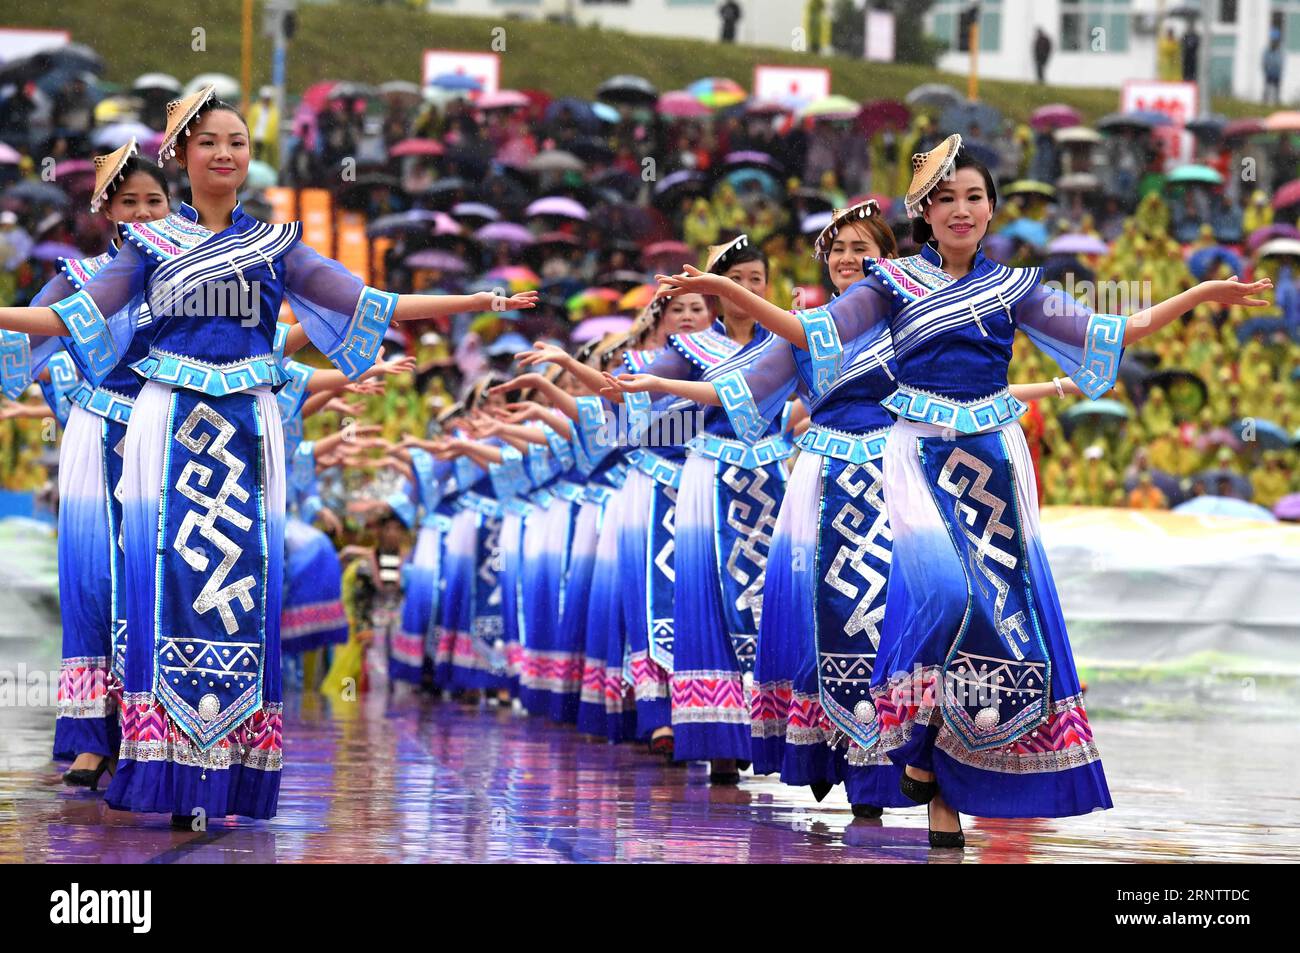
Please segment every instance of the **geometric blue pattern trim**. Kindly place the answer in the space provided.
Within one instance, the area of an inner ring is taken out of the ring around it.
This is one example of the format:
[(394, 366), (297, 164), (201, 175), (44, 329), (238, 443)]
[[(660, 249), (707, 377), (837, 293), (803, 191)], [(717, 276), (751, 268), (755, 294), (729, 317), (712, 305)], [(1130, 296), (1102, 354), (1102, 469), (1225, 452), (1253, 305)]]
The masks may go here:
[(794, 448), (781, 433), (752, 444), (722, 438), (706, 433), (692, 438), (686, 445), (688, 450), (698, 455), (709, 457), (730, 465), (753, 470), (790, 457), (794, 452)]
[(634, 461), (636, 468), (662, 485), (676, 488), (680, 487), (682, 468), (679, 463), (665, 459), (647, 451), (643, 451)]
[(1116, 381), (1123, 352), (1123, 343), (1127, 320), (1126, 315), (1092, 314), (1085, 333), (1085, 345), (1080, 367), (1072, 377), (1086, 396), (1095, 400), (1108, 391)]
[(87, 411), (108, 420), (123, 424), (128, 423), (134, 404), (133, 399), (102, 387), (92, 387), (86, 382), (82, 380), (71, 396), (73, 402)]
[(399, 295), (364, 286), (349, 326), (338, 346), (325, 356), (353, 381), (373, 365), (396, 308)]
[(881, 402), (882, 406), (899, 416), (910, 420), (945, 427), (963, 434), (975, 434), (994, 429), (1022, 416), (1028, 408), (1011, 394), (1009, 387), (986, 397), (968, 401), (961, 401), (905, 385), (900, 384), (893, 394)]
[(66, 426), (73, 395), (82, 382), (72, 358), (66, 350), (57, 352), (48, 360), (49, 386), (42, 385), (42, 389), (53, 413), (61, 426)]
[(456, 503), (458, 510), (472, 510), (489, 517), (499, 518), (504, 512), (501, 503), (497, 500), (472, 491), (467, 491), (457, 496)]
[(273, 342), (272, 352), (274, 360), (281, 363), (285, 358), (284, 350), (287, 343), (287, 338), (291, 327), (287, 322), (280, 321), (276, 324)]
[(568, 501), (573, 502), (581, 500), (583, 496), (585, 488), (582, 484), (575, 483), (571, 481), (561, 480), (553, 484), (550, 488), (557, 496)]
[(815, 396), (819, 396), (829, 388), (838, 376), (843, 353), (838, 331), (828, 309), (822, 307), (794, 312), (804, 329), (812, 372), (812, 383)]
[(813, 424), (794, 442), (802, 450), (822, 456), (835, 458), (851, 464), (861, 465), (882, 458), (890, 428), (884, 428), (861, 434), (854, 434)]
[(26, 334), (5, 330), (0, 333), (0, 392), (10, 399), (17, 400), (31, 383), (31, 363), (29, 339)]
[(68, 327), (68, 337), (84, 376), (96, 382), (104, 379), (117, 363), (120, 356), (106, 320), (92, 297), (83, 290), (50, 306)]
[(746, 443), (752, 443), (758, 440), (767, 429), (766, 422), (762, 418), (749, 386), (741, 370), (737, 369), (718, 376), (711, 381), (738, 439)]
[(214, 365), (185, 356), (153, 348), (148, 356), (131, 364), (132, 369), (147, 379), (202, 392), (210, 396), (218, 397), (264, 385), (278, 387), (289, 379), (283, 368), (268, 355), (252, 357), (226, 365)]

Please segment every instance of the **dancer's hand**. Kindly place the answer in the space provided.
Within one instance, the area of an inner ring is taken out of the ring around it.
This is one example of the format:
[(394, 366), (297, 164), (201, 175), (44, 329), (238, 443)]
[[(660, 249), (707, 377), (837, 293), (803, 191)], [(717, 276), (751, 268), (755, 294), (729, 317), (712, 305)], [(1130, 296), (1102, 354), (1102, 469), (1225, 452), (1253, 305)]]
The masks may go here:
[(412, 373), (415, 368), (415, 358), (408, 355), (403, 355), (391, 360), (384, 360), (384, 349), (381, 348), (374, 368), (379, 376), (389, 376)]
[(1241, 282), (1236, 274), (1225, 280), (1214, 280), (1202, 282), (1197, 286), (1205, 302), (1228, 306), (1260, 307), (1270, 305), (1269, 301), (1256, 296), (1273, 288), (1272, 280), (1266, 277), (1249, 284)]
[(494, 311), (498, 312), (534, 308), (538, 302), (538, 291), (530, 290), (507, 296), (488, 291), (477, 293), (480, 306), (474, 309), (480, 311)]
[(491, 395), (504, 394), (511, 391), (527, 389), (535, 387), (545, 379), (538, 373), (529, 372), (517, 376), (508, 381), (491, 387), (488, 392)]
[(362, 405), (349, 403), (344, 398), (332, 398), (323, 409), (348, 416), (358, 416), (363, 413), (365, 408)]
[(602, 375), (608, 386), (602, 388), (602, 393), (609, 392), (636, 393), (663, 390), (662, 380), (655, 375), (626, 373), (615, 376), (607, 372)]
[(665, 295), (671, 297), (685, 293), (694, 293), (722, 296), (733, 282), (726, 277), (701, 271), (690, 265), (685, 265), (683, 272), (675, 275), (666, 275), (660, 274), (655, 276), (661, 287), (666, 287)]
[(507, 422), (516, 424), (531, 420), (536, 419), (543, 409), (536, 401), (522, 401), (509, 404), (504, 408), (504, 418)]
[(516, 362), (523, 367), (530, 367), (545, 363), (558, 364), (564, 367), (570, 359), (570, 355), (560, 347), (538, 340), (534, 345), (532, 350), (519, 353), (515, 355)]
[(383, 393), (385, 388), (385, 383), (382, 379), (374, 378), (365, 380), (353, 381), (344, 386), (344, 391), (355, 394), (362, 395), (374, 395)]

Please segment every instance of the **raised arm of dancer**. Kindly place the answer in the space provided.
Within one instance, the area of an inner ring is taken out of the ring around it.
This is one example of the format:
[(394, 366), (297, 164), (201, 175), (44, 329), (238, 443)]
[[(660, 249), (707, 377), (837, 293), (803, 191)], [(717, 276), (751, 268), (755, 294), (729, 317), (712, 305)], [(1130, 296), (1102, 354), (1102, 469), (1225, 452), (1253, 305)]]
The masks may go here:
[(572, 435), (571, 422), (565, 416), (545, 407), (534, 401), (524, 401), (506, 405), (506, 410), (514, 415), (510, 422), (519, 423), (529, 420), (533, 420), (543, 423), (568, 440)]
[(535, 291), (527, 291), (509, 296), (500, 296), (487, 291), (466, 295), (438, 295), (409, 294), (399, 295), (393, 321), (423, 320), (446, 317), (463, 312), (505, 311), (534, 308), (539, 294)]
[(1269, 277), (1248, 284), (1240, 281), (1234, 274), (1229, 279), (1204, 281), (1190, 289), (1134, 314), (1128, 318), (1123, 342), (1126, 346), (1159, 331), (1174, 320), (1202, 304), (1210, 303), (1225, 306), (1263, 307), (1269, 305), (1268, 301), (1256, 296), (1273, 288), (1273, 281)]
[(544, 433), (537, 427), (531, 427), (498, 419), (494, 427), (485, 434), (500, 436), (522, 451), (531, 444), (546, 446), (548, 442)]
[(637, 374), (625, 373), (616, 376), (606, 373), (602, 375), (602, 396), (611, 396), (615, 393), (659, 392), (681, 397), (702, 405), (721, 406), (721, 400), (712, 382), (704, 381), (676, 380), (649, 374)]
[(501, 448), (482, 442), (465, 438), (454, 438), (452, 442), (454, 447), (473, 460), (483, 466), (493, 463), (502, 464), (504, 457)]
[(781, 308), (724, 276), (704, 272), (687, 264), (681, 274), (655, 276), (661, 287), (665, 288), (664, 294), (670, 297), (685, 293), (698, 293), (726, 299), (758, 323), (801, 349), (807, 350), (807, 340), (803, 323), (791, 312)]
[(581, 384), (593, 393), (597, 393), (603, 384), (601, 372), (579, 361), (567, 352), (556, 346), (539, 341), (534, 344), (533, 349), (515, 355), (515, 359), (521, 367), (532, 367), (546, 363), (557, 364), (573, 375)]

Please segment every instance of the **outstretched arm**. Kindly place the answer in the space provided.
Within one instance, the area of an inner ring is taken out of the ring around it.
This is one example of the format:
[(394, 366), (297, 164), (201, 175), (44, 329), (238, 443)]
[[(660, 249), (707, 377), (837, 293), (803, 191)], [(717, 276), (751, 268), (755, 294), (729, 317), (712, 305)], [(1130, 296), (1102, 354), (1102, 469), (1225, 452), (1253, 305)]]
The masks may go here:
[(1257, 296), (1273, 288), (1272, 280), (1267, 278), (1248, 284), (1239, 281), (1238, 276), (1234, 275), (1227, 280), (1205, 281), (1192, 288), (1129, 317), (1125, 329), (1124, 344), (1128, 345), (1157, 332), (1179, 317), (1201, 304), (1209, 303), (1229, 306), (1264, 307), (1270, 302)]
[(792, 313), (781, 308), (724, 276), (703, 272), (688, 264), (680, 275), (656, 275), (661, 286), (666, 286), (665, 294), (670, 297), (685, 293), (696, 293), (715, 296), (726, 300), (763, 326), (801, 349), (807, 350), (807, 340), (803, 325)]
[(602, 396), (618, 393), (663, 392), (687, 399), (702, 405), (721, 406), (721, 401), (712, 382), (668, 379), (648, 374), (633, 374), (627, 373), (616, 376), (607, 373), (602, 376)]
[(1047, 398), (1052, 396), (1081, 395), (1082, 391), (1072, 378), (1055, 378), (1051, 381), (1009, 385), (1013, 396), (1022, 401), (1029, 401)]
[(571, 420), (576, 422), (578, 418), (576, 399), (540, 374), (534, 373), (527, 373), (490, 389), (489, 393), (498, 394), (514, 390), (531, 388), (542, 392), (553, 406)]

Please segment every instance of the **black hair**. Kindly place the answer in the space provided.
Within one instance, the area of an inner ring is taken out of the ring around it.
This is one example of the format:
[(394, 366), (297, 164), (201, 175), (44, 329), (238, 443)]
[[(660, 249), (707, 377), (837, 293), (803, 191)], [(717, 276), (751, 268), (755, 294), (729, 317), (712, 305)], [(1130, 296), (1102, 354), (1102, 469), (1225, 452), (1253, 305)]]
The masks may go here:
[(743, 246), (728, 253), (724, 257), (724, 261), (720, 263), (722, 273), (739, 264), (757, 261), (763, 264), (765, 277), (770, 271), (768, 257), (764, 251), (750, 242)]
[[(973, 169), (979, 173), (983, 179), (991, 208), (996, 209), (998, 200), (994, 178), (988, 168), (980, 162), (963, 151), (958, 154), (951, 171), (950, 176), (963, 169)], [(933, 240), (933, 231), (922, 215), (912, 219), (912, 238), (917, 247)]]
[(104, 195), (103, 203), (105, 207), (111, 202), (118, 189), (122, 186), (136, 173), (142, 173), (148, 175), (160, 188), (166, 200), (170, 202), (170, 190), (165, 176), (161, 169), (154, 163), (137, 155), (133, 155), (127, 159), (122, 168), (120, 173), (109, 186)]

